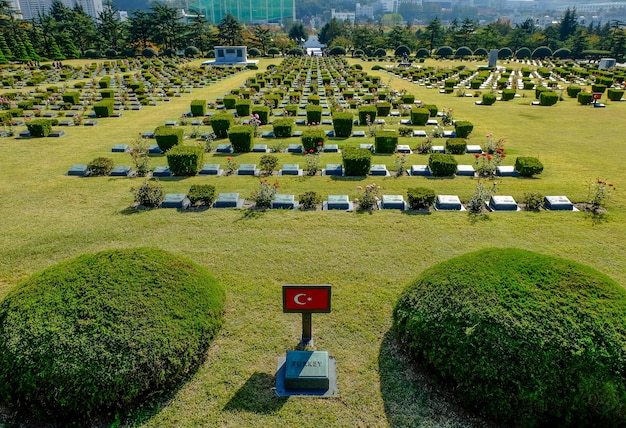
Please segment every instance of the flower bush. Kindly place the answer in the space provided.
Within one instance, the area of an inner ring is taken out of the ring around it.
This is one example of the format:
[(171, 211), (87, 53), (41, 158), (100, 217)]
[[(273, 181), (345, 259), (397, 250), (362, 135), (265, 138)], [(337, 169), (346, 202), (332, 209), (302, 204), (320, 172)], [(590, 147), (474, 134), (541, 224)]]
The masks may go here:
[(134, 169), (137, 175), (143, 177), (148, 175), (150, 171), (149, 162), (149, 149), (147, 144), (144, 138), (143, 139), (140, 132), (138, 139), (137, 137), (130, 146), (129, 153), (133, 161)]
[(278, 182), (271, 183), (267, 180), (262, 180), (259, 184), (259, 188), (252, 192), (251, 199), (255, 201), (257, 208), (268, 208), (275, 196), (279, 187)]
[(313, 191), (309, 191), (299, 196), (299, 202), (301, 209), (314, 209), (321, 201), (321, 196), (317, 192)]
[(131, 191), (134, 195), (134, 200), (137, 204), (148, 207), (159, 207), (165, 196), (165, 192), (161, 183), (157, 180), (145, 180), (139, 188), (131, 188)]
[(474, 168), (479, 177), (491, 178), (496, 174), (497, 168), (502, 162), (506, 155), (503, 147), (499, 147), (493, 155), (485, 153), (480, 154), (476, 153), (475, 156)]
[(227, 160), (227, 165), (225, 171), (225, 175), (230, 175), (234, 173), (238, 168), (238, 164), (234, 161), (232, 157), (228, 157)]
[(589, 183), (589, 188), (587, 201), (590, 206), (591, 211), (594, 213), (598, 213), (603, 206), (607, 203), (611, 196), (611, 192), (615, 191), (614, 185), (604, 180), (598, 178), (598, 179)]
[(357, 186), (357, 189), (360, 193), (359, 197), (354, 199), (354, 203), (358, 205), (358, 210), (371, 210), (378, 206), (377, 204), (380, 199), (380, 186), (378, 186), (374, 183), (368, 185), (364, 188), (361, 186)]
[(484, 208), (485, 204), (496, 191), (497, 182), (492, 184), (491, 188), (487, 188), (483, 182), (479, 181), (476, 187), (476, 190), (467, 204), (467, 209), (470, 214), (480, 214)]

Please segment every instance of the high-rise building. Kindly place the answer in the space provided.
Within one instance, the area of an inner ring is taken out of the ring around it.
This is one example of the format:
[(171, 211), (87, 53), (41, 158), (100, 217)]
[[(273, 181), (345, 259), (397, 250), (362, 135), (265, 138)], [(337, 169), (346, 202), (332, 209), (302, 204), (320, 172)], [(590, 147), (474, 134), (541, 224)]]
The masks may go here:
[(188, 3), (189, 9), (194, 13), (205, 16), (208, 22), (218, 25), (227, 14), (233, 15), (237, 21), (248, 24), (253, 23), (282, 23), (287, 19), (295, 20), (295, 0), (196, 0)]
[[(21, 11), (23, 19), (27, 20), (35, 18), (39, 15), (41, 15), (49, 13), (53, 0), (14, 0), (15, 2), (19, 2), (19, 8)], [(91, 17), (96, 18), (103, 9), (102, 0), (59, 0), (62, 4), (69, 8), (73, 8), (77, 4), (83, 7), (84, 11)]]

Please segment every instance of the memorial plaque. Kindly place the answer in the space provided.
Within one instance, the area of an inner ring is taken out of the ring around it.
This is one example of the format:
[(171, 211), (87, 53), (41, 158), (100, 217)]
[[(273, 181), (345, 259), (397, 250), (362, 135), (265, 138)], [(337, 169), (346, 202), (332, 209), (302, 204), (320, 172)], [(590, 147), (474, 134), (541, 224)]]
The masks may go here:
[(68, 176), (84, 176), (88, 175), (88, 166), (84, 164), (78, 164), (71, 166), (67, 173)]
[(456, 175), (459, 176), (468, 176), (472, 177), (475, 175), (475, 171), (473, 166), (471, 165), (457, 165), (457, 170)]
[(370, 175), (375, 176), (387, 176), (389, 173), (386, 168), (386, 165), (382, 164), (372, 164), (370, 170)]
[(514, 166), (497, 166), (496, 169), (496, 174), (499, 176), (517, 176), (517, 172), (515, 171)]
[(149, 131), (147, 132), (143, 132), (141, 136), (146, 139), (151, 139), (155, 138), (155, 136), (154, 132)]
[(324, 144), (323, 147), (323, 152), (327, 153), (330, 152), (339, 152), (339, 148), (337, 144)]
[(252, 151), (253, 152), (259, 153), (264, 153), (268, 152), (267, 144), (254, 144)]
[(285, 365), (285, 388), (289, 390), (328, 390), (330, 385), (329, 374), (329, 359), (327, 351), (287, 351)]
[(467, 145), (466, 148), (466, 153), (471, 154), (477, 154), (475, 153), (481, 154), (483, 153), (482, 148), (480, 145)]
[(283, 175), (301, 175), (302, 171), (299, 167), (299, 164), (283, 164), (282, 169), (281, 167), (280, 174)]
[(405, 202), (402, 195), (382, 195), (382, 199), (381, 206), (382, 209), (396, 209), (405, 210)]
[(428, 119), (426, 125), (431, 126), (437, 126), (439, 124), (437, 120), (438, 119)]
[(273, 199), (270, 205), (270, 208), (275, 209), (294, 209), (296, 206), (295, 197), (291, 194), (276, 194)]
[(156, 166), (152, 174), (153, 177), (169, 177), (172, 175), (170, 170), (168, 166)]
[(263, 131), (261, 137), (262, 138), (274, 138), (275, 136), (274, 132), (272, 131)]
[(367, 144), (360, 144), (359, 147), (360, 149), (364, 149), (372, 151), (374, 150), (374, 146), (373, 144), (369, 144), (365, 143)]
[(436, 199), (435, 205), (435, 209), (440, 210), (452, 210), (457, 211), (464, 210), (460, 200), (458, 196), (454, 195), (438, 195)]
[(302, 145), (298, 144), (289, 144), (287, 150), (288, 153), (302, 153), (303, 151)]
[(412, 136), (415, 137), (427, 137), (427, 135), (426, 131), (422, 130), (414, 130)]
[(398, 145), (396, 149), (397, 152), (400, 153), (404, 153), (408, 154), (412, 153), (412, 151), (409, 145)]
[(326, 136), (326, 137), (330, 138), (334, 138), (335, 137), (334, 130), (326, 130), (324, 131)]
[(253, 176), (258, 175), (258, 171), (256, 168), (256, 164), (241, 164), (238, 170), (237, 171), (237, 175), (248, 175)]
[(544, 196), (544, 208), (551, 210), (559, 210), (574, 211), (575, 208), (572, 202), (565, 196)]
[(132, 169), (130, 166), (115, 166), (111, 171), (109, 175), (112, 176), (127, 176), (131, 173)]
[(341, 164), (326, 164), (326, 167), (323, 171), (323, 175), (330, 176), (342, 176), (343, 174), (343, 169)]
[(441, 145), (434, 145), (432, 146), (431, 147), (431, 152), (434, 153), (445, 153), (445, 147)]
[(410, 175), (413, 176), (430, 176), (431, 174), (428, 165), (412, 165), (410, 171)]
[(325, 204), (325, 208), (328, 210), (347, 210), (352, 209), (352, 204), (349, 199), (349, 195), (329, 195)]
[(220, 169), (220, 165), (218, 164), (204, 164), (202, 168), (199, 172), (200, 175), (221, 175), (222, 170)]
[(366, 135), (365, 131), (359, 130), (352, 132), (352, 137), (366, 137)]
[(243, 201), (239, 197), (239, 193), (220, 193), (215, 201), (213, 206), (216, 208), (236, 208), (241, 207)]
[(128, 151), (129, 147), (129, 145), (125, 144), (117, 144), (112, 147), (111, 152), (123, 152), (121, 153)]
[(230, 144), (218, 144), (216, 150), (217, 153), (232, 153), (232, 148)]
[(169, 193), (171, 194), (166, 194), (160, 206), (162, 208), (169, 208), (186, 209), (190, 204), (190, 202), (186, 195), (187, 194), (175, 194)]
[(297, 130), (293, 132), (292, 136), (295, 137), (301, 137), (303, 135), (303, 131)]
[(493, 195), (495, 196), (491, 196), (489, 203), (489, 208), (495, 211), (518, 211), (518, 206), (513, 197), (511, 196)]

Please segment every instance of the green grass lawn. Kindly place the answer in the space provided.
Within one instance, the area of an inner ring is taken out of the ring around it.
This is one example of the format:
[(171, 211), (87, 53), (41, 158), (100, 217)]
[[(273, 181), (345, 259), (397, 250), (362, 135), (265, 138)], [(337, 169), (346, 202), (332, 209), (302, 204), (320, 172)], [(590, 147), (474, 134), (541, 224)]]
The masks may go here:
[[(166, 103), (138, 111), (125, 111), (122, 118), (100, 119), (97, 127), (71, 127), (65, 137), (24, 140), (3, 137), (0, 199), (0, 299), (22, 279), (43, 268), (78, 255), (113, 248), (154, 246), (186, 256), (208, 268), (227, 289), (225, 326), (211, 347), (206, 362), (184, 386), (161, 402), (121, 417), (128, 425), (163, 426), (374, 426), (413, 427), (484, 426), (483, 422), (466, 414), (429, 382), (408, 367), (407, 358), (390, 337), (391, 310), (404, 286), (425, 268), (460, 254), (488, 247), (515, 247), (571, 259), (594, 267), (625, 285), (626, 197), (623, 192), (626, 103), (609, 103), (606, 109), (585, 108), (569, 98), (553, 107), (529, 106), (535, 91), (520, 91), (525, 97), (489, 106), (474, 106), (474, 99), (440, 94), (371, 68), (375, 63), (364, 63), (364, 70), (380, 75), (396, 89), (405, 89), (426, 103), (454, 109), (454, 118), (472, 121), (474, 128), (468, 143), (483, 144), (487, 132), (506, 139), (506, 163), (512, 166), (516, 156), (537, 156), (544, 163), (545, 171), (534, 179), (505, 178), (498, 181), (498, 194), (520, 198), (527, 191), (566, 196), (577, 202), (586, 200), (589, 181), (601, 177), (617, 186), (602, 218), (571, 212), (522, 212), (492, 213), (474, 219), (465, 213), (433, 212), (428, 215), (377, 210), (371, 213), (217, 210), (181, 212), (174, 210), (129, 211), (134, 199), (129, 189), (142, 183), (140, 178), (77, 178), (64, 175), (70, 166), (104, 155), (114, 159), (116, 165), (132, 164), (129, 154), (109, 153), (114, 144), (131, 142), (140, 132), (150, 131), (168, 119), (178, 119), (194, 98), (212, 100), (243, 84), (256, 71), (248, 71)], [(299, 314), (282, 314), (281, 285), (287, 283), (333, 284), (333, 312), (312, 316), (316, 349), (327, 350), (337, 360), (339, 397), (334, 399), (274, 398), (272, 390), (278, 357), (297, 344), (301, 327)], [(430, 186), (439, 194), (456, 194), (466, 201), (475, 190), (476, 180), (465, 177), (432, 180), (423, 177), (334, 179), (319, 177), (271, 177), (280, 183), (280, 192), (298, 194), (312, 189), (322, 194), (357, 194), (355, 186), (376, 182), (386, 194), (404, 194), (409, 187)], [(198, 177), (162, 180), (168, 193), (186, 192), (192, 184), (213, 183), (219, 192), (239, 192), (246, 198), (258, 184), (258, 179), (247, 177)], [(281, 153), (279, 163), (304, 163), (304, 156)], [(238, 163), (258, 163), (259, 154), (233, 156)], [(406, 165), (427, 163), (427, 156), (411, 154)], [(322, 154), (322, 163), (340, 163), (340, 154)], [(207, 155), (204, 162), (226, 164), (225, 156)], [(373, 163), (395, 164), (393, 156), (375, 156)], [(151, 159), (151, 166), (167, 164), (165, 157)], [(280, 60), (261, 60), (261, 68)], [(357, 144), (365, 140), (349, 140), (338, 144)], [(466, 163), (472, 163), (473, 157), (465, 154)], [(413, 148), (420, 139), (410, 139)]]

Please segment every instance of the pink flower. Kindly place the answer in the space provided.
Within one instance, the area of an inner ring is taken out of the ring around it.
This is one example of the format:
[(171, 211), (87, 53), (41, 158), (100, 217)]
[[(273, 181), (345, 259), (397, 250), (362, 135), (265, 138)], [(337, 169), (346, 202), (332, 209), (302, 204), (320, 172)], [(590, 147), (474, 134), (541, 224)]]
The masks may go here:
[(491, 138), (492, 136), (491, 132), (490, 134), (489, 132), (487, 135), (486, 133), (486, 138)]
[(362, 186), (357, 186), (356, 189), (358, 190), (362, 190)]

